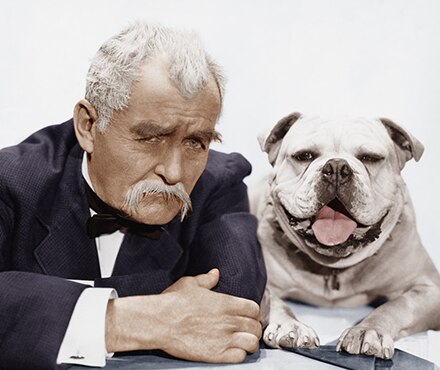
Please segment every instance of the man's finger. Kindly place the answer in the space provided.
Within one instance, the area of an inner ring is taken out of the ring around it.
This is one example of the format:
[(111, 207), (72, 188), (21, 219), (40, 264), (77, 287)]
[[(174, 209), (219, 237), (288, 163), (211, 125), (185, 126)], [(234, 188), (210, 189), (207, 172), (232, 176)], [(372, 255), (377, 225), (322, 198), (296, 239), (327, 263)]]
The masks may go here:
[(247, 317), (239, 316), (241, 317), (234, 317), (233, 319), (234, 321), (232, 325), (233, 325), (235, 331), (238, 332), (242, 332), (249, 333), (256, 336), (259, 340), (261, 338), (262, 332), (262, 328), (261, 323), (257, 320)]
[(239, 363), (244, 361), (247, 355), (246, 351), (240, 348), (229, 348), (224, 352), (222, 357), (219, 362), (228, 363)]
[(241, 332), (239, 333), (235, 333), (232, 335), (231, 342), (231, 347), (232, 347), (244, 350), (248, 353), (252, 353), (256, 352), (259, 348), (259, 338), (252, 334)]
[(260, 321), (260, 308), (258, 304), (251, 300), (239, 297), (228, 296), (229, 300), (228, 299), (229, 308), (228, 313), (233, 315), (237, 315), (251, 318)]
[(218, 283), (220, 274), (218, 269), (213, 269), (208, 272), (208, 273), (195, 276), (195, 278), (199, 286), (212, 290), (217, 284)]

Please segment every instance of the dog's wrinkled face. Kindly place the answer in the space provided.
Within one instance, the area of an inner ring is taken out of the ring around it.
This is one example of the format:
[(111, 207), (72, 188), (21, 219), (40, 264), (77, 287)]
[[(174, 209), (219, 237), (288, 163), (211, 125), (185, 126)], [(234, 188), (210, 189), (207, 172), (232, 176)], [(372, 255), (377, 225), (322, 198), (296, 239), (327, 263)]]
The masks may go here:
[(271, 195), (281, 217), (288, 222), (289, 231), (301, 237), (302, 245), (312, 257), (320, 256), (331, 260), (349, 257), (385, 236), (387, 237), (397, 221), (403, 201), (403, 183), (400, 176), (400, 171), (407, 159), (413, 155), (419, 158), (423, 149), (420, 143), (389, 120), (355, 118), (323, 119), (319, 117), (304, 117), (298, 114), (293, 114), (280, 121), (268, 137), (260, 142), (268, 153), (273, 166), (273, 173), (271, 185)]

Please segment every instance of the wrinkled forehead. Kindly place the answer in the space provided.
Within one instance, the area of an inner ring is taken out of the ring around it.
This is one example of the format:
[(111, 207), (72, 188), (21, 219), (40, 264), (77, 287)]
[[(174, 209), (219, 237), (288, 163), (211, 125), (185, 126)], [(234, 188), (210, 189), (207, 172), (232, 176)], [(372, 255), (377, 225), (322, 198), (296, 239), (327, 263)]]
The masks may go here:
[(289, 151), (296, 150), (314, 149), (319, 151), (328, 150), (339, 152), (340, 151), (347, 151), (352, 152), (356, 149), (362, 148), (366, 150), (375, 150), (386, 151), (392, 147), (392, 142), (384, 125), (377, 119), (345, 117), (322, 118), (317, 116), (307, 117), (302, 117), (295, 122), (285, 137), (283, 143), (281, 150), (285, 149)]

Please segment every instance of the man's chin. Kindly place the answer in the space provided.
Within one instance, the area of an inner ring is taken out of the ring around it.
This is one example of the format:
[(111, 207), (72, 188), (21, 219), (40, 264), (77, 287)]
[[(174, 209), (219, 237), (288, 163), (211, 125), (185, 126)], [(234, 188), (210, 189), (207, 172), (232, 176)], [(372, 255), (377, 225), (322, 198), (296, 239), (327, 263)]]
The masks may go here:
[(164, 225), (168, 223), (176, 217), (180, 211), (180, 207), (164, 207), (154, 206), (148, 205), (150, 206), (141, 207), (143, 206), (137, 208), (136, 212), (130, 214), (131, 218), (140, 223), (151, 225)]

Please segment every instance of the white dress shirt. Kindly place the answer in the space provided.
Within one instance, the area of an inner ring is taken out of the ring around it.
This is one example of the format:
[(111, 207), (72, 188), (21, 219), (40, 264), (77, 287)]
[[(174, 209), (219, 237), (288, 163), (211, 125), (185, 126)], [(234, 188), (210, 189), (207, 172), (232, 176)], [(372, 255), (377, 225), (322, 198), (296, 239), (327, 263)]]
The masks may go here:
[[(58, 364), (63, 363), (75, 364), (98, 367), (103, 367), (106, 363), (106, 358), (113, 355), (106, 352), (105, 341), (105, 317), (108, 300), (117, 297), (117, 292), (111, 288), (93, 288), (93, 281), (81, 280), (74, 280), (80, 283), (86, 284), (92, 286), (83, 291), (76, 304), (58, 354), (57, 361)], [(105, 235), (95, 238), (95, 242), (99, 261), (101, 276), (103, 278), (111, 276), (120, 247), (124, 236), (119, 230), (111, 234)], [(94, 189), (88, 173), (87, 158), (86, 152), (84, 154), (82, 165), (82, 175), (92, 190)], [(92, 210), (90, 210), (92, 216), (96, 213)]]

